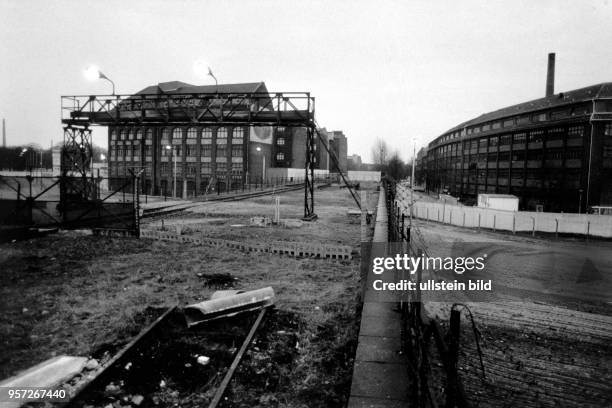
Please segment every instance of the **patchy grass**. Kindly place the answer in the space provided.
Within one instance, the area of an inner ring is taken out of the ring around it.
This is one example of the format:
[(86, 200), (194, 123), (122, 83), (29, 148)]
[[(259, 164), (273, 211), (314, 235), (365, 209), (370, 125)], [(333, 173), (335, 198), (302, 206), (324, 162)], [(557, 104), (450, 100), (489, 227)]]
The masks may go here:
[[(99, 355), (101, 350), (117, 350), (154, 318), (154, 314), (142, 313), (147, 309), (189, 304), (207, 299), (217, 288), (251, 289), (270, 286), (275, 289), (277, 313), (291, 318), (295, 325), (266, 331), (258, 340), (270, 346), (259, 348), (259, 352), (282, 362), (276, 372), (262, 363), (265, 359), (248, 356), (232, 384), (230, 406), (342, 406), (348, 397), (359, 319), (359, 257), (347, 262), (242, 252), (229, 249), (127, 238), (97, 237), (70, 232), (22, 242), (0, 245), (0, 354), (0, 377), (6, 377), (55, 355)], [(295, 229), (267, 228), (257, 239), (287, 239), (288, 234), (295, 241), (316, 241), (319, 236), (324, 240), (359, 247), (360, 225), (349, 221), (345, 211), (355, 206), (348, 191), (334, 188), (318, 191), (316, 209), (320, 220)], [(241, 218), (246, 210), (267, 203), (262, 197), (253, 202), (225, 203), (224, 214), (235, 210)], [(292, 193), (285, 201), (287, 208), (283, 217), (300, 216), (303, 195)], [(269, 374), (268, 386), (262, 389), (250, 370)], [(277, 340), (279, 330), (294, 332), (295, 343)], [(210, 225), (211, 235), (218, 226)], [(376, 201), (373, 193), (369, 201)]]

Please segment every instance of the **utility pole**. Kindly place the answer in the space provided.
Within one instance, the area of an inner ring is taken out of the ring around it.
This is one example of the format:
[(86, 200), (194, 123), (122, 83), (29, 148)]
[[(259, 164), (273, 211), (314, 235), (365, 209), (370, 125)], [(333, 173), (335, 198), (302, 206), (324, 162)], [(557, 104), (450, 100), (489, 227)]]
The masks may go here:
[(174, 175), (173, 180), (173, 198), (176, 198), (176, 193), (177, 173), (177, 169), (176, 158), (175, 147), (173, 146), (172, 145), (173, 165), (173, 171)]

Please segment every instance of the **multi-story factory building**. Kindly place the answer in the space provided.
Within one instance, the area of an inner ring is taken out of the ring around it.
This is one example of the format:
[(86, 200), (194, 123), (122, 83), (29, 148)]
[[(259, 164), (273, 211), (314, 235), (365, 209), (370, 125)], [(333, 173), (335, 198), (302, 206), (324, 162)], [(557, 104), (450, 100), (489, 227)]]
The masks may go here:
[(454, 127), (437, 138), (428, 145), (426, 155), (419, 160), (420, 170), (424, 176), (429, 191), (447, 191), (470, 201), (474, 200), (479, 193), (495, 193), (512, 194), (520, 197), (520, 209), (552, 211), (585, 211), (589, 206), (612, 204), (612, 83), (605, 83), (557, 94), (553, 93), (554, 69), (554, 53), (549, 58), (549, 75), (547, 85), (547, 95), (543, 98), (508, 107), (485, 114)]
[[(306, 156), (306, 129), (298, 127), (231, 125), (203, 125), (191, 122), (186, 118), (185, 123), (161, 124), (148, 124), (141, 126), (110, 126), (108, 130), (109, 162), (109, 176), (115, 179), (115, 184), (119, 184), (131, 169), (144, 169), (142, 187), (147, 194), (172, 194), (175, 190), (178, 196), (193, 196), (218, 191), (241, 188), (246, 184), (259, 183), (281, 173), (270, 172), (270, 168), (305, 168)], [(210, 86), (197, 86), (175, 81), (148, 87), (137, 93), (142, 95), (179, 94), (185, 95), (210, 93), (233, 94), (253, 93), (264, 94), (268, 92), (264, 83), (221, 84)], [(317, 142), (315, 168), (321, 168), (321, 141)], [(231, 106), (231, 109), (249, 109), (249, 107)]]

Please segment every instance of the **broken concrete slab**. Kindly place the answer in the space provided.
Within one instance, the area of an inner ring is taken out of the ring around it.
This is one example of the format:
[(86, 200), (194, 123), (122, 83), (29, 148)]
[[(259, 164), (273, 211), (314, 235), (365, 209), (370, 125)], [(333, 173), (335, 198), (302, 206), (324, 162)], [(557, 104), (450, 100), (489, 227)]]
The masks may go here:
[(303, 221), (296, 219), (282, 219), (280, 223), (285, 227), (290, 228), (297, 228), (302, 227), (303, 223)]
[(51, 358), (16, 375), (0, 382), (0, 387), (50, 387), (59, 384), (81, 372), (89, 358), (84, 357), (66, 356), (64, 355)]
[[(39, 388), (50, 389), (55, 388), (81, 372), (87, 363), (88, 358), (62, 355), (47, 360), (20, 373), (13, 377), (7, 379), (0, 382), (0, 387), (21, 388), (34, 387)], [(18, 408), (24, 401), (15, 401), (13, 402), (4, 402), (2, 408)]]
[(249, 221), (250, 221), (250, 225), (255, 226), (261, 226), (263, 227), (271, 225), (272, 222), (270, 218), (266, 217), (251, 217)]

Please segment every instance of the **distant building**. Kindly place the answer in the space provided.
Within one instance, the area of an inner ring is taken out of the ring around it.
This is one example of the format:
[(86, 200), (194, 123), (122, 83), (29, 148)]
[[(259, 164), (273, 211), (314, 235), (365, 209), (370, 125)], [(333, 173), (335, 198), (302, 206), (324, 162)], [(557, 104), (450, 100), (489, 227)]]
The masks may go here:
[[(343, 132), (344, 131), (329, 131), (324, 128), (318, 130), (326, 138), (329, 148), (335, 155), (338, 161), (338, 167), (344, 173), (348, 171), (347, 144), (347, 139)], [(332, 173), (337, 172), (338, 171), (329, 157), (322, 157), (327, 155), (322, 153), (321, 162), (321, 168), (327, 168)]]
[[(241, 188), (243, 184), (260, 182), (271, 177), (269, 170), (273, 168), (305, 168), (307, 128), (275, 126), (221, 125), (217, 126), (195, 124), (186, 119), (184, 123), (160, 124), (148, 124), (141, 126), (110, 126), (108, 130), (109, 162), (109, 176), (119, 180), (127, 175), (130, 168), (144, 169), (143, 178), (143, 191), (149, 194), (170, 194), (173, 190), (173, 184), (175, 177), (177, 195), (188, 196), (199, 195), (209, 192)], [(268, 93), (264, 82), (197, 86), (177, 81), (173, 81), (147, 87), (138, 93), (144, 95), (218, 93)], [(315, 147), (316, 151), (315, 168), (322, 169), (327, 168), (326, 153), (318, 141)], [(346, 170), (346, 137), (342, 142), (342, 132), (337, 132), (338, 150)], [(253, 107), (240, 105), (238, 100), (236, 105), (228, 105), (227, 109), (248, 110)]]
[(554, 94), (550, 74), (545, 97), (487, 113), (456, 126), (431, 141), (426, 151), (420, 150), (417, 160), (419, 178), (425, 175), (427, 188), (434, 191), (448, 190), (451, 194), (475, 201), (477, 195), (483, 193), (517, 195), (520, 200), (520, 208), (531, 210), (543, 207), (545, 211), (585, 211), (589, 205), (612, 205), (612, 83), (605, 83), (565, 92)]
[(360, 155), (354, 154), (349, 156), (348, 157), (348, 167), (351, 169), (356, 170), (360, 170), (362, 165), (362, 160)]

